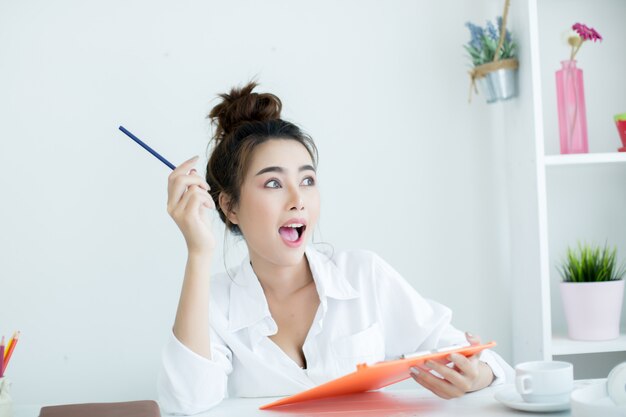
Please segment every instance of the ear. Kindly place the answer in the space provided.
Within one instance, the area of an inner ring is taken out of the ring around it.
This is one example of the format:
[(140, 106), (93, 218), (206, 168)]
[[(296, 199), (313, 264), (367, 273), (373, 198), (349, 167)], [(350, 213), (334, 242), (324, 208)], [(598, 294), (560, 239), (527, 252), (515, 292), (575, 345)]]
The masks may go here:
[(220, 208), (225, 215), (231, 223), (236, 225), (238, 224), (238, 220), (236, 212), (230, 207), (231, 199), (229, 195), (223, 192), (221, 192), (219, 196), (219, 204)]

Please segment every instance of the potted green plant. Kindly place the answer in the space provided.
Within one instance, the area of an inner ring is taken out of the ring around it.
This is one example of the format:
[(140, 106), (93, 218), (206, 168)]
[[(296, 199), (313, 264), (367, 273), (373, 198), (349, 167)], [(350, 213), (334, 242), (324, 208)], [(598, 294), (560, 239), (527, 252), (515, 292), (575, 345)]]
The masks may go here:
[(617, 265), (617, 248), (609, 248), (607, 244), (602, 247), (579, 243), (577, 250), (567, 248), (566, 258), (559, 269), (562, 279), (560, 287), (568, 329), (569, 338), (576, 340), (608, 340), (617, 338), (619, 334), (620, 322), (624, 288), (624, 282), (623, 278), (626, 272), (625, 264)]
[(503, 16), (497, 18), (497, 26), (488, 20), (484, 28), (470, 22), (465, 23), (470, 32), (470, 41), (464, 47), (468, 54), (474, 68), (469, 72), (471, 81), (469, 101), (473, 90), (478, 94), (477, 84), (489, 104), (500, 100), (507, 100), (517, 95), (517, 71), (519, 64), (516, 57), (517, 47), (510, 33), (506, 28), (506, 23), (509, 5), (509, 0), (506, 0)]

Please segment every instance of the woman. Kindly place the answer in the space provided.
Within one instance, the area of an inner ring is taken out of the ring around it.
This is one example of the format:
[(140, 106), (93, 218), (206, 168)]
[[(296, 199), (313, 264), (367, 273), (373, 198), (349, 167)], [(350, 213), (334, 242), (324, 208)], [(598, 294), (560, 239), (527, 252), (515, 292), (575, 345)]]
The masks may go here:
[[(161, 406), (168, 412), (191, 414), (211, 408), (228, 395), (245, 397), (290, 395), (354, 371), (357, 363), (396, 359), (403, 354), (461, 343), (480, 343), (479, 338), (464, 334), (450, 325), (451, 311), (440, 304), (424, 299), (392, 268), (375, 254), (364, 251), (337, 252), (328, 255), (306, 246), (319, 217), (320, 197), (316, 182), (317, 151), (312, 140), (293, 124), (280, 119), (281, 101), (274, 95), (253, 93), (256, 83), (220, 96), (222, 100), (208, 115), (216, 125), (215, 145), (207, 165), (206, 181), (193, 169), (197, 156), (183, 163), (170, 174), (168, 188), (168, 211), (184, 235), (189, 253), (179, 303), (172, 334), (163, 354), (163, 364), (158, 386)], [(451, 355), (452, 366), (435, 362), (411, 372), (415, 381), (443, 398), (453, 398), (503, 381), (510, 368), (496, 353), (485, 351), (480, 356)], [(210, 279), (209, 273), (216, 244), (207, 211), (217, 209), (227, 229), (245, 240), (249, 255), (232, 278), (225, 273)]]

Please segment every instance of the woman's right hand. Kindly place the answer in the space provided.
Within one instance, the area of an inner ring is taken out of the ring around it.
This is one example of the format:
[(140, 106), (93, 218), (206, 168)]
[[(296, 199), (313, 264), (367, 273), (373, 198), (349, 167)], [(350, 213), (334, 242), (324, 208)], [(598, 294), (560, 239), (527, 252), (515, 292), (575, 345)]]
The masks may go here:
[(210, 188), (207, 182), (193, 169), (198, 159), (198, 155), (179, 165), (168, 177), (168, 194), (167, 211), (182, 232), (189, 252), (202, 253), (213, 250), (215, 246), (215, 238), (213, 234), (209, 210), (216, 209), (213, 200), (208, 192)]

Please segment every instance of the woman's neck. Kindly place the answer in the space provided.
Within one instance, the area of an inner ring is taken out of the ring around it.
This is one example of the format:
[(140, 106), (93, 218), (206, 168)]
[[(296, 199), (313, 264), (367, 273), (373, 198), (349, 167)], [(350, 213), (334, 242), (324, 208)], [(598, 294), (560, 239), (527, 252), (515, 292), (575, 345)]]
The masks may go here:
[(261, 257), (250, 252), (250, 258), (253, 270), (258, 278), (266, 296), (270, 295), (274, 298), (280, 299), (288, 297), (313, 282), (312, 274), (306, 256), (303, 256), (301, 261), (295, 265), (283, 266), (272, 263)]

